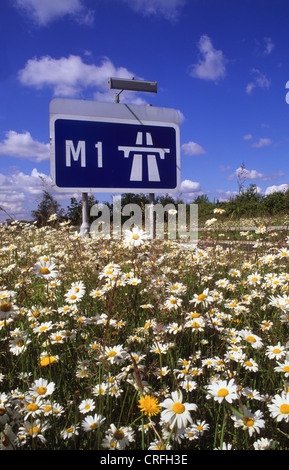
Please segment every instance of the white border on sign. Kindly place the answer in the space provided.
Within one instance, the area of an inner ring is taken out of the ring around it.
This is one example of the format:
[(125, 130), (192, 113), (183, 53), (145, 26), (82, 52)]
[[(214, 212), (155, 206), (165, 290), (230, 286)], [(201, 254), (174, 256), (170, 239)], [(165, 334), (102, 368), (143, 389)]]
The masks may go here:
[[(49, 121), (50, 129), (50, 160), (52, 185), (55, 190), (59, 192), (94, 193), (96, 192), (105, 193), (120, 193), (124, 192), (137, 193), (174, 193), (178, 191), (180, 186), (180, 138), (179, 119), (177, 111), (167, 108), (159, 108), (148, 106), (127, 105), (111, 103), (102, 103), (78, 100), (54, 99), (50, 104), (50, 117)], [(55, 123), (57, 119), (62, 119), (78, 121), (86, 121), (131, 124), (138, 126), (142, 125), (147, 126), (158, 126), (174, 128), (176, 135), (176, 171), (177, 183), (175, 188), (129, 188), (85, 187), (58, 187), (56, 183), (55, 162), (56, 158), (55, 153)], [(133, 119), (128, 117), (129, 112), (137, 116)], [(142, 119), (149, 116), (151, 120)], [(66, 113), (60, 112), (65, 110)], [(161, 116), (162, 120), (158, 120)]]

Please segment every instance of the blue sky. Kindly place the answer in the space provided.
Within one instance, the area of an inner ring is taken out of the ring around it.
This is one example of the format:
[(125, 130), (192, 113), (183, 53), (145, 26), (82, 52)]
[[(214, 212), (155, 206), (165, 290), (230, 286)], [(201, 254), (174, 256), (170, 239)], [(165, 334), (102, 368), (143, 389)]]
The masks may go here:
[[(289, 105), (286, 101), (286, 84), (289, 79), (289, 4), (286, 0), (0, 0), (0, 207), (17, 219), (28, 219), (32, 209), (36, 208), (44, 188), (50, 188), (49, 125), (49, 102), (56, 97), (113, 102), (114, 91), (108, 88), (107, 79), (112, 76), (158, 81), (158, 94), (123, 92), (120, 96), (120, 102), (178, 109), (181, 119), (180, 131), (181, 147), (181, 183), (180, 192), (184, 201), (191, 202), (198, 194), (207, 194), (210, 199), (225, 200), (238, 192), (236, 172), (244, 161), (247, 174), (246, 185), (255, 184), (263, 194), (287, 188), (289, 181)], [(66, 209), (72, 194), (60, 194), (50, 191)], [(98, 193), (94, 196), (101, 201), (109, 200), (111, 195)], [(6, 220), (6, 214), (1, 211), (0, 220)]]

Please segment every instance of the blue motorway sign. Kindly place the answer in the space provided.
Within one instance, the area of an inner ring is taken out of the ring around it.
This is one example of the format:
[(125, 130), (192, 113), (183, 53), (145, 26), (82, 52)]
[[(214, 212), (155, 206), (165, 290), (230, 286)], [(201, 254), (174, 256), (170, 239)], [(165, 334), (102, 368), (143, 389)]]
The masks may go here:
[(111, 103), (102, 103), (74, 100), (53, 100), (50, 105), (51, 172), (52, 180), (56, 190), (63, 191), (102, 192), (173, 192), (178, 190), (180, 181), (179, 132), (178, 113), (170, 109), (145, 106), (136, 106)]

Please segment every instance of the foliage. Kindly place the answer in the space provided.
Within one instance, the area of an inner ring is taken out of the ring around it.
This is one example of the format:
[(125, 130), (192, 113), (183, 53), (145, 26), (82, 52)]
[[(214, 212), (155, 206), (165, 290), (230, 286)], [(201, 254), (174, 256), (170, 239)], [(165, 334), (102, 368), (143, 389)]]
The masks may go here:
[[(70, 200), (70, 204), (67, 208), (66, 213), (65, 215), (66, 219), (70, 220), (72, 225), (76, 226), (80, 226), (82, 222), (82, 201), (81, 199), (77, 200), (74, 196)], [(88, 195), (88, 213), (89, 217), (88, 217), (90, 224), (94, 218), (90, 216), (90, 210), (93, 205), (98, 203), (99, 202), (95, 199), (94, 195)]]
[(207, 195), (199, 195), (194, 199), (193, 203), (198, 205), (198, 215), (200, 223), (212, 216), (211, 215), (214, 207), (216, 207), (215, 204), (210, 201)]
[[(270, 217), (280, 215), (280, 217), (287, 216), (289, 209), (289, 189), (285, 191), (277, 191), (266, 195), (258, 193), (256, 185), (252, 184), (245, 188), (244, 183), (240, 176), (239, 186), (241, 191), (235, 196), (226, 201), (210, 201), (206, 194), (199, 195), (191, 202), (198, 205), (199, 227), (212, 215), (214, 209), (221, 208), (225, 210), (222, 220), (239, 220), (240, 218), (261, 217)], [(65, 211), (48, 191), (43, 191), (43, 196), (36, 211), (32, 211), (32, 215), (37, 222), (37, 226), (44, 226), (50, 216), (54, 213), (66, 220), (70, 220), (73, 226), (80, 226), (82, 219), (82, 201), (73, 197), (70, 200), (70, 204)], [(121, 197), (121, 206), (123, 207), (128, 204), (137, 204), (141, 209), (144, 214), (146, 204), (150, 204), (149, 194), (123, 193)], [(156, 195), (154, 201), (155, 204), (161, 203), (164, 207), (168, 204), (172, 204), (177, 208), (177, 204), (185, 204), (180, 195), (174, 196), (166, 194), (164, 195)], [(98, 203), (93, 194), (88, 196), (89, 216), (89, 220), (90, 224), (94, 220), (90, 213), (91, 206)], [(112, 216), (113, 203), (104, 202), (108, 207)], [(189, 203), (186, 208), (189, 210)]]
[(256, 185), (251, 184), (248, 188), (245, 189), (233, 198), (226, 202), (222, 202), (222, 206), (226, 211), (227, 216), (232, 216), (236, 218), (241, 217), (258, 217), (256, 216), (264, 217), (278, 214), (283, 215), (289, 210), (289, 189), (285, 191), (278, 191), (265, 195), (258, 193)]
[(50, 216), (54, 214), (58, 217), (62, 217), (65, 211), (61, 207), (59, 203), (54, 198), (47, 190), (44, 190), (42, 194), (42, 198), (38, 205), (37, 209), (32, 211), (32, 215), (38, 226), (44, 226), (47, 222)]

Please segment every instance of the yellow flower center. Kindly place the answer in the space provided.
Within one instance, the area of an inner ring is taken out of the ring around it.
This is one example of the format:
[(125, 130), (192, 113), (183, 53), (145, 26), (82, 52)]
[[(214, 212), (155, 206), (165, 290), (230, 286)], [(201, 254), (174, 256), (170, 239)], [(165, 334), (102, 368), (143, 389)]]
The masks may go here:
[(50, 270), (46, 267), (45, 267), (40, 270), (41, 274), (46, 275), (50, 273)]
[(251, 361), (246, 361), (245, 364), (250, 367), (253, 365)]
[(243, 420), (244, 424), (248, 427), (252, 427), (254, 424), (254, 420), (250, 417), (245, 417)]
[(39, 408), (37, 404), (36, 403), (32, 403), (27, 405), (27, 409), (28, 411), (32, 411), (32, 412), (37, 410)]
[(1, 304), (0, 307), (0, 311), (5, 312), (3, 313), (8, 312), (11, 310), (11, 304), (7, 302), (5, 302)]
[(116, 440), (120, 440), (124, 438), (124, 432), (121, 430), (116, 430), (113, 435)]
[(46, 366), (52, 363), (57, 361), (57, 359), (53, 356), (46, 356), (41, 359), (40, 364), (42, 366)]
[(284, 366), (283, 369), (284, 372), (289, 372), (289, 366)]
[(276, 354), (280, 354), (281, 352), (282, 351), (278, 348), (274, 348), (273, 353)]
[(249, 335), (247, 338), (247, 342), (248, 341), (253, 343), (257, 341), (256, 340), (255, 337)]
[(203, 294), (198, 295), (197, 300), (200, 300), (201, 301), (205, 299), (206, 297), (206, 295), (202, 293)]
[(287, 404), (282, 404), (279, 409), (282, 414), (289, 414), (289, 405)]
[(111, 351), (108, 353), (108, 357), (112, 357), (116, 356), (117, 353), (115, 351)]
[(227, 389), (223, 388), (218, 391), (218, 396), (221, 397), (226, 397), (229, 393)]
[(185, 411), (185, 407), (182, 403), (177, 402), (176, 404), (175, 402), (172, 408), (173, 410), (176, 414), (181, 414)]
[(40, 428), (36, 426), (32, 427), (29, 431), (29, 433), (32, 437), (35, 433), (40, 433)]
[(140, 238), (138, 234), (133, 234), (132, 239), (134, 240), (138, 240)]
[(90, 429), (97, 429), (98, 428), (98, 424), (97, 423), (93, 423), (90, 425)]
[(47, 392), (47, 388), (45, 387), (39, 387), (37, 391), (37, 392), (39, 395), (43, 395)]
[(66, 432), (68, 434), (72, 433), (73, 431), (73, 427), (72, 429), (71, 427), (67, 429)]
[(200, 316), (197, 312), (193, 312), (191, 315), (191, 318), (198, 318)]

